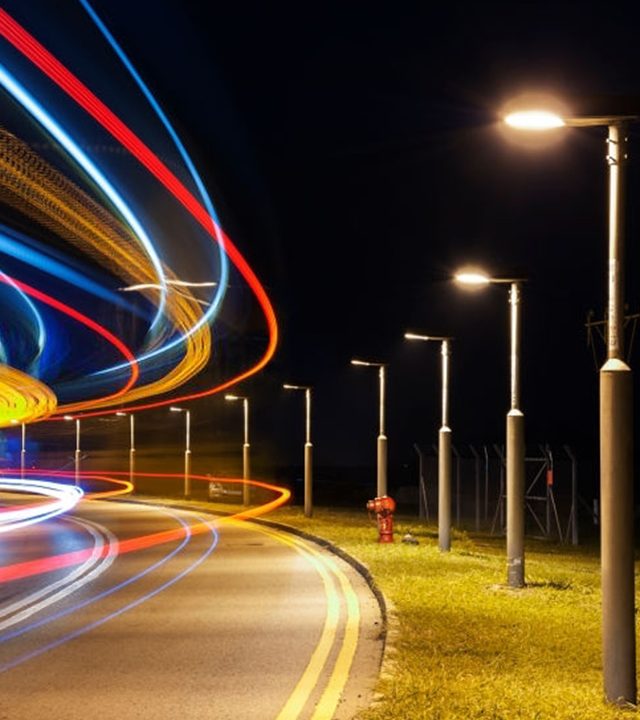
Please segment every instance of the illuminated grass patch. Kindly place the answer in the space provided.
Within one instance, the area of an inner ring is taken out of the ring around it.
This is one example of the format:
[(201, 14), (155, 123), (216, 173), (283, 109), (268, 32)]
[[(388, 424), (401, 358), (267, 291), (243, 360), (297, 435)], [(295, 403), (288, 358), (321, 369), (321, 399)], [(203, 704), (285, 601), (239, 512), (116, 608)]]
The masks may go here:
[[(598, 555), (596, 549), (570, 548), (534, 541), (527, 544), (526, 565), (527, 587), (522, 590), (507, 589), (504, 539), (454, 533), (451, 553), (443, 556), (437, 549), (436, 528), (401, 519), (396, 524), (396, 544), (379, 546), (375, 529), (365, 513), (317, 510), (313, 519), (305, 519), (298, 508), (283, 508), (269, 517), (332, 541), (367, 565), (393, 609), (391, 651), (378, 686), (380, 700), (359, 716), (363, 720), (443, 720), (453, 718), (552, 720), (602, 720), (629, 717), (630, 713), (603, 703), (600, 645), (600, 583)], [(421, 541), (419, 545), (400, 544), (399, 540), (408, 530)]]

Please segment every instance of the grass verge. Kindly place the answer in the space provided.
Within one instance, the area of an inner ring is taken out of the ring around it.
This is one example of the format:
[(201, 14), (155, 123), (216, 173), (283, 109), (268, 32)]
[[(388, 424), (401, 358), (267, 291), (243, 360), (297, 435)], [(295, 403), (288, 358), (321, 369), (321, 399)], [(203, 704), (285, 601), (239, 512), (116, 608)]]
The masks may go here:
[[(290, 525), (331, 541), (368, 566), (380, 589), (393, 606), (393, 638), (383, 673), (378, 684), (379, 700), (359, 716), (362, 720), (444, 720), (456, 718), (492, 720), (602, 720), (633, 717), (636, 712), (608, 706), (603, 700), (600, 647), (600, 577), (597, 551), (534, 541), (526, 544), (526, 588), (512, 591), (504, 586), (506, 571), (503, 539), (454, 532), (451, 554), (442, 555), (438, 550), (436, 529), (406, 518), (396, 521), (396, 542), (392, 545), (378, 545), (376, 527), (368, 522), (365, 512), (317, 509), (313, 518), (307, 520), (299, 509), (287, 507), (270, 514), (269, 519)], [(402, 544), (399, 539), (408, 531), (418, 538), (420, 545)]]

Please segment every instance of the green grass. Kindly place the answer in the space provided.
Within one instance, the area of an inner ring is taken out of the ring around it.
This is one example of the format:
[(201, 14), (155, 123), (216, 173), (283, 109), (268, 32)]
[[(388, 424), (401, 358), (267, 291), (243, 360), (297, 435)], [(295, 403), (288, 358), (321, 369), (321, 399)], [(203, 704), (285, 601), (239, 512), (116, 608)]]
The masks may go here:
[[(552, 720), (599, 720), (628, 717), (633, 711), (615, 708), (603, 702), (600, 645), (600, 591), (599, 562), (596, 550), (569, 548), (535, 541), (528, 543), (526, 554), (526, 589), (514, 591), (505, 587), (504, 540), (481, 535), (454, 534), (451, 554), (439, 553), (435, 528), (401, 518), (396, 524), (396, 544), (379, 546), (375, 526), (368, 521), (366, 512), (317, 510), (313, 519), (306, 519), (297, 508), (283, 508), (268, 517), (330, 540), (367, 565), (392, 608), (390, 650), (377, 689), (381, 699), (359, 716), (363, 720), (442, 720), (453, 718)], [(421, 541), (416, 547), (398, 541), (409, 530)]]

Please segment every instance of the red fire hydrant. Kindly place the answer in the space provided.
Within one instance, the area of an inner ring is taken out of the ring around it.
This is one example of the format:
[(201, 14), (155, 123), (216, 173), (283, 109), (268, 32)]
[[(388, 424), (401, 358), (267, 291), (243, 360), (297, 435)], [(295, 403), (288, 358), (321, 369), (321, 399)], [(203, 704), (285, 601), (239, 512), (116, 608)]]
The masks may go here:
[(379, 534), (379, 543), (393, 543), (393, 513), (396, 507), (395, 501), (390, 497), (385, 495), (368, 501), (366, 505), (368, 512), (376, 512), (376, 517)]

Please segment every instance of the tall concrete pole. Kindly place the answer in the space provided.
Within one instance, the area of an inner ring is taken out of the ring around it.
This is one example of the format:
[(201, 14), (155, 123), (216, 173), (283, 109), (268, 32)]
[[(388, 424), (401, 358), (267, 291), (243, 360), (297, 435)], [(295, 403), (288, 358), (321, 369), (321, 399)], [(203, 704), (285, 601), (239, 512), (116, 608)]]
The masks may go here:
[(438, 458), (438, 528), (439, 550), (443, 552), (449, 552), (451, 545), (451, 480), (452, 460), (451, 456), (452, 436), (448, 415), (449, 407), (449, 364), (450, 352), (448, 340), (442, 340), (441, 346), (442, 366), (442, 421), (439, 433)]
[(80, 444), (80, 438), (81, 424), (80, 418), (75, 418), (76, 438), (76, 447), (74, 456), (75, 478), (75, 485), (78, 486), (80, 485), (80, 459), (81, 455)]
[(600, 372), (600, 457), (602, 604), (602, 624), (604, 687), (607, 700), (614, 703), (625, 702), (636, 704), (635, 594), (634, 579), (633, 404), (632, 371), (623, 359), (623, 271), (624, 221), (620, 209), (624, 201), (627, 138), (625, 123), (612, 123), (608, 130), (609, 198), (608, 305), (607, 310), (607, 359)]
[(250, 453), (249, 430), (249, 401), (247, 397), (242, 398), (243, 402), (244, 430), (243, 457), (243, 505), (247, 507), (250, 503), (250, 484), (247, 482), (250, 478)]
[(387, 437), (385, 433), (385, 366), (380, 364), (379, 369), (379, 434), (377, 440), (377, 497), (387, 496), (387, 480), (388, 458)]
[(305, 391), (305, 433), (304, 456), (304, 511), (305, 517), (311, 517), (313, 513), (313, 446), (311, 440), (311, 387), (298, 385), (284, 384), (283, 388), (288, 390)]
[(129, 477), (131, 485), (135, 490), (135, 451), (136, 453), (135, 444), (135, 417), (133, 413), (130, 413), (130, 439), (129, 462)]
[(519, 283), (513, 281), (510, 286), (509, 300), (510, 304), (510, 383), (511, 406), (506, 419), (506, 461), (507, 549), (507, 582), (510, 587), (519, 588), (524, 587), (524, 541), (525, 507), (524, 501), (525, 489), (525, 457), (524, 416), (520, 408), (520, 366), (519, 362), (521, 330), (521, 292)]
[(311, 388), (305, 388), (305, 435), (304, 458), (304, 513), (306, 517), (311, 517), (313, 513), (313, 487), (312, 466), (313, 446), (311, 440)]
[(20, 459), (21, 479), (25, 480), (24, 479), (25, 475), (26, 459), (26, 425), (23, 421), (21, 424), (21, 448)]
[(185, 450), (184, 473), (184, 495), (185, 499), (189, 499), (191, 495), (191, 456), (190, 421), (191, 416), (190, 414), (190, 410), (186, 409), (185, 412)]

